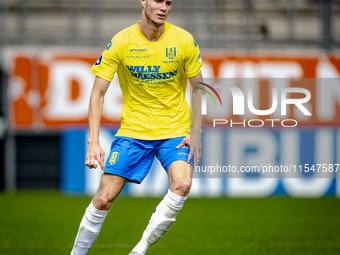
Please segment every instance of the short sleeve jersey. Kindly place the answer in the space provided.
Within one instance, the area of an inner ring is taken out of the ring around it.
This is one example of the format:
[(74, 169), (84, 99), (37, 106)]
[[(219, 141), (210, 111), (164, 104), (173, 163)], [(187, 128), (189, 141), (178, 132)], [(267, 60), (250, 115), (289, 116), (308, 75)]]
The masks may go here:
[(185, 98), (185, 93), (187, 85), (187, 79), (196, 76), (201, 71), (202, 63), (198, 46), (191, 34), (180, 28), (165, 22), (164, 34), (155, 42), (150, 42), (141, 34), (138, 23), (128, 28), (123, 30), (114, 36), (105, 50), (91, 69), (94, 74), (110, 82), (117, 71), (123, 98), (123, 106), (121, 112), (121, 126), (116, 135), (145, 140), (154, 140), (165, 139), (188, 135), (190, 126), (190, 108)]

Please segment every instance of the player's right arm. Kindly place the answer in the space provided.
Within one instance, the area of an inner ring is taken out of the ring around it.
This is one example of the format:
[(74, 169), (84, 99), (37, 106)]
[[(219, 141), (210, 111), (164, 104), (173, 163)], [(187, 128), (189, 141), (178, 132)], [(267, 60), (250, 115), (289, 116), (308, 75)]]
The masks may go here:
[(110, 82), (103, 79), (97, 76), (96, 76), (95, 80), (90, 99), (88, 118), (89, 124), (88, 147), (85, 164), (87, 166), (91, 169), (96, 168), (98, 166), (95, 161), (96, 159), (102, 170), (104, 170), (104, 152), (99, 143), (99, 133), (101, 118), (103, 110), (103, 106), (104, 98), (106, 92), (110, 84)]

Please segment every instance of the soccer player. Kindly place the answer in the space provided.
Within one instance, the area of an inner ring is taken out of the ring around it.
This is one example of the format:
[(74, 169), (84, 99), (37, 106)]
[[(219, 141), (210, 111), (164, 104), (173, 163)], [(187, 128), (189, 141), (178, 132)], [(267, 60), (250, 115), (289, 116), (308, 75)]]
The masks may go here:
[[(159, 159), (162, 165), (167, 172), (169, 180), (169, 189), (164, 198), (155, 209), (139, 243), (134, 247), (130, 254), (135, 255), (145, 254), (148, 248), (156, 243), (170, 228), (183, 205), (190, 189), (194, 160), (199, 165), (201, 157), (201, 141), (202, 127), (201, 100), (202, 90), (196, 88), (202, 86), (196, 82), (202, 81), (201, 70), (202, 62), (197, 44), (192, 36), (184, 30), (165, 22), (171, 8), (172, 0), (141, 0), (142, 10), (142, 18), (140, 22), (120, 32), (113, 37), (106, 49), (91, 69), (96, 76), (90, 100), (89, 111), (89, 126), (88, 147), (85, 164), (90, 168), (96, 168), (99, 164), (103, 171), (99, 188), (87, 209), (81, 222), (71, 255), (78, 255), (87, 254), (97, 237), (103, 222), (114, 201), (128, 182), (141, 183), (147, 174), (155, 156)], [(99, 131), (105, 93), (116, 71), (123, 96), (123, 107), (121, 111), (121, 125), (112, 144), (109, 156), (104, 168), (104, 153), (99, 143)], [(193, 111), (191, 133), (190, 130), (190, 108), (185, 98), (188, 77), (193, 88), (192, 103)]]

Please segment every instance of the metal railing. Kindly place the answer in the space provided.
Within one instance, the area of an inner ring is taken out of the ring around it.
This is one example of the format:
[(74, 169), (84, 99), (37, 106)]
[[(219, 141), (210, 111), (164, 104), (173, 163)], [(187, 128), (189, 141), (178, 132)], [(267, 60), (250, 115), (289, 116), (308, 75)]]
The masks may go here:
[[(302, 47), (321, 48), (329, 50), (340, 46), (340, 32), (336, 25), (340, 22), (340, 0), (334, 0), (255, 0), (174, 0), (173, 9), (168, 21), (182, 27), (192, 33), (201, 46), (205, 48), (233, 49), (238, 48), (246, 49), (274, 47)], [(127, 26), (135, 23), (141, 17), (141, 7), (138, 0), (0, 0), (0, 45), (8, 44), (15, 45), (29, 44), (38, 45), (60, 45), (103, 46), (116, 33)]]

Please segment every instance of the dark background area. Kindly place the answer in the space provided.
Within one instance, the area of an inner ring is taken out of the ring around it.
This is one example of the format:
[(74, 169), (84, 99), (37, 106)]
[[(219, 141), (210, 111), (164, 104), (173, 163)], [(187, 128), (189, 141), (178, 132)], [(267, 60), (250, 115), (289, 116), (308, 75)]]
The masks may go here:
[(18, 189), (59, 189), (59, 170), (60, 166), (59, 139), (59, 135), (22, 135), (20, 134), (16, 136), (16, 157), (17, 177), (16, 175)]
[[(59, 190), (59, 185), (60, 153), (59, 142), (60, 137), (59, 133), (51, 133), (18, 132), (9, 134), (14, 138), (16, 151), (15, 155), (16, 179), (16, 189), (48, 189)], [(6, 160), (5, 146), (6, 140), (9, 135), (5, 122), (6, 116), (6, 106), (2, 99), (6, 98), (6, 91), (7, 75), (0, 68), (0, 151), (0, 190), (5, 190), (5, 168)]]

